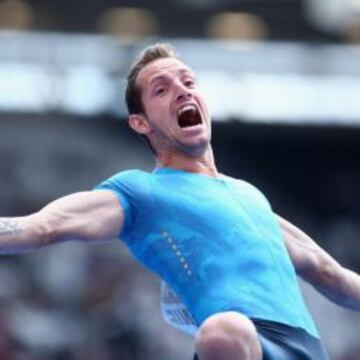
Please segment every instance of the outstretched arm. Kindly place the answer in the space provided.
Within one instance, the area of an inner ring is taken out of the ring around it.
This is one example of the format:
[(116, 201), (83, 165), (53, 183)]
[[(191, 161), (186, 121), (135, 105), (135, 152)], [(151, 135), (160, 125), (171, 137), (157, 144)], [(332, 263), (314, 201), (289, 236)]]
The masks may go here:
[(307, 235), (301, 230), (279, 216), (278, 218), (280, 225), (283, 231), (285, 244), (298, 275), (311, 284), (319, 291), (329, 299), (339, 305), (355, 310), (360, 311), (360, 276), (354, 272), (343, 267), (333, 258)]
[(4, 218), (0, 217), (0, 253), (13, 253), (33, 250), (49, 244), (71, 240), (87, 241), (87, 242), (111, 240), (117, 238), (123, 223), (123, 213), (116, 195), (108, 191), (101, 190), (93, 191), (81, 192), (66, 196), (51, 203), (38, 212), (27, 216), (20, 217)]

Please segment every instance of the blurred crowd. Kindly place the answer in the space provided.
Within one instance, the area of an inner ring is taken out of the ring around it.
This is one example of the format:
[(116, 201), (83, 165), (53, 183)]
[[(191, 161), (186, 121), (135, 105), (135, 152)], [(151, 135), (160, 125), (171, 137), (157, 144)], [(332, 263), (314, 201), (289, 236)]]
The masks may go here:
[[(67, 243), (32, 254), (2, 257), (0, 267), (0, 318), (0, 359), (15, 360), (46, 360), (50, 359), (83, 360), (101, 359), (105, 360), (120, 359), (128, 360), (169, 358), (180, 360), (183, 353), (175, 354), (176, 350), (180, 350), (181, 341), (175, 347), (160, 318), (159, 303), (159, 285), (157, 279), (138, 268), (121, 246), (114, 244), (87, 247), (81, 244)], [(183, 338), (183, 342), (190, 342), (190, 339)]]

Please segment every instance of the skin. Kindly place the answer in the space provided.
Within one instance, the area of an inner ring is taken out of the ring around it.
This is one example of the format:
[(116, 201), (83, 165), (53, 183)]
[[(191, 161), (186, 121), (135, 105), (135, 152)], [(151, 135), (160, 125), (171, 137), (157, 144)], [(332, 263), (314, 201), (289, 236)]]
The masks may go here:
[[(139, 74), (137, 84), (141, 90), (144, 113), (129, 115), (129, 124), (137, 133), (148, 136), (157, 153), (156, 160), (156, 167), (170, 167), (215, 177), (220, 176), (216, 168), (210, 142), (211, 134), (209, 113), (205, 100), (198, 87), (194, 73), (184, 64), (173, 57), (154, 61), (146, 66)], [(36, 213), (26, 216), (14, 218), (0, 218), (0, 253), (17, 253), (36, 249), (48, 245), (65, 241), (76, 240), (86, 242), (100, 242), (116, 239), (124, 223), (124, 214), (117, 198), (112, 192), (101, 190), (71, 194), (51, 203)], [(278, 216), (286, 247), (298, 275), (310, 283), (329, 299), (340, 305), (360, 311), (360, 278), (356, 273), (344, 268), (306, 234), (286, 220)], [(225, 313), (215, 315), (209, 318), (200, 329), (195, 345), (201, 360), (212, 360), (220, 359), (225, 359), (252, 360), (261, 359), (261, 349), (252, 323), (245, 317), (238, 314)], [(177, 111), (186, 104), (193, 104), (198, 108), (201, 115), (201, 124), (188, 129), (181, 129), (178, 124)]]
[[(157, 153), (156, 162), (156, 167), (171, 167), (206, 174), (212, 176), (218, 176), (210, 144), (211, 132), (209, 111), (203, 96), (199, 89), (195, 75), (190, 68), (175, 58), (164, 58), (153, 62), (146, 66), (138, 75), (137, 84), (141, 90), (144, 113), (129, 115), (129, 124), (131, 128), (140, 134), (148, 136)], [(201, 125), (189, 128), (179, 128), (177, 117), (177, 111), (186, 104), (194, 104), (199, 110), (202, 121)]]

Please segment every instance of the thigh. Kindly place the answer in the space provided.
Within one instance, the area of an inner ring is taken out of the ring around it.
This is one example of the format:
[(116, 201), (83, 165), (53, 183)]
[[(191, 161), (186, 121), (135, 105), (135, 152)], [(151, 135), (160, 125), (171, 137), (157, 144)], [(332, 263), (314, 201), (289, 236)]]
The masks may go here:
[[(329, 360), (328, 356), (319, 339), (315, 338), (308, 334), (303, 330), (272, 322), (259, 320), (253, 320), (257, 330), (263, 354), (262, 360)], [(200, 360), (196, 354), (195, 355), (193, 360)]]
[[(273, 343), (269, 340), (260, 336), (259, 336), (263, 354), (262, 360), (293, 360), (297, 359), (306, 360), (309, 358), (296, 358), (292, 355), (287, 352), (289, 351), (285, 349), (281, 346)], [(199, 360), (198, 356), (195, 353), (193, 360)]]
[[(282, 347), (272, 343), (271, 341), (260, 335), (259, 334), (260, 343), (262, 348), (263, 354), (262, 360), (291, 360), (295, 359), (293, 357), (289, 357), (289, 354), (287, 354), (287, 351), (282, 348)], [(199, 360), (197, 354), (195, 354), (193, 360)]]
[(310, 335), (304, 330), (277, 323), (265, 321), (254, 321), (259, 335), (259, 338), (263, 352), (263, 360), (329, 360), (328, 356), (320, 340)]
[(276, 343), (269, 339), (260, 335), (259, 337), (263, 353), (262, 360), (312, 360), (304, 354), (295, 353), (289, 349), (286, 345), (280, 343)]

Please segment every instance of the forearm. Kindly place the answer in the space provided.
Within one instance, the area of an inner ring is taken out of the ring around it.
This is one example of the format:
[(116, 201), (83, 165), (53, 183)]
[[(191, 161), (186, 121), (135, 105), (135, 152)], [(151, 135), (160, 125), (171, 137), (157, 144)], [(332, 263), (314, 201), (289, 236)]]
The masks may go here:
[(285, 243), (286, 246), (296, 271), (304, 280), (310, 283), (320, 292), (330, 300), (342, 306), (355, 310), (360, 311), (360, 276), (342, 266), (329, 254), (315, 243), (309, 236), (289, 222), (279, 217), (279, 222), (283, 230)]
[(354, 272), (338, 265), (335, 270), (327, 272), (329, 274), (324, 274), (322, 281), (309, 281), (315, 285), (313, 286), (330, 300), (339, 305), (353, 310), (360, 311), (360, 276)]
[(0, 218), (0, 253), (15, 253), (33, 250), (46, 245), (72, 240), (91, 242), (101, 242), (116, 239), (120, 232), (123, 221), (123, 212), (120, 206), (117, 198), (112, 192), (106, 191), (94, 191), (77, 193), (66, 196), (51, 203), (38, 212), (28, 216), (9, 218)]
[(0, 217), (0, 253), (16, 253), (28, 251), (36, 249), (40, 247), (49, 241), (45, 225), (40, 222), (37, 214), (20, 217)]

